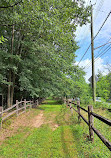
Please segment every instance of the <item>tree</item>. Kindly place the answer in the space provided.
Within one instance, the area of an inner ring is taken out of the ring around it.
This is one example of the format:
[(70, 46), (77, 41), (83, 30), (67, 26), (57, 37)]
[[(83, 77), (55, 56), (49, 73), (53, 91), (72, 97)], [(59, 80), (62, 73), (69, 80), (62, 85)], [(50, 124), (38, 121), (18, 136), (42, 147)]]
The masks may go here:
[(99, 81), (97, 83), (97, 96), (104, 98), (106, 101), (109, 97), (110, 93), (109, 89), (110, 85), (107, 78), (107, 74), (106, 76), (102, 76), (102, 74), (99, 78)]
[[(73, 86), (79, 89), (81, 88), (77, 82), (73, 78), (77, 76), (76, 71), (78, 68), (73, 65), (75, 57), (75, 52), (78, 48), (77, 44), (75, 40), (75, 33), (77, 25), (81, 25), (87, 22), (89, 14), (88, 9), (84, 7), (84, 2), (81, 0), (77, 1), (63, 0), (54, 1), (56, 0), (45, 0), (47, 1), (33, 0), (28, 1), (26, 0), (18, 1), (14, 0), (14, 2), (1, 0), (0, 5), (0, 9), (1, 17), (0, 22), (1, 27), (0, 32), (7, 40), (0, 48), (1, 67), (0, 67), (2, 78), (1, 84), (7, 89), (7, 102), (10, 107), (13, 103), (13, 94), (14, 98), (19, 97), (38, 97), (42, 96), (45, 97), (51, 94), (58, 95), (58, 94), (62, 96), (66, 93), (66, 95), (71, 95), (70, 91)], [(14, 95), (14, 89), (17, 92)]]

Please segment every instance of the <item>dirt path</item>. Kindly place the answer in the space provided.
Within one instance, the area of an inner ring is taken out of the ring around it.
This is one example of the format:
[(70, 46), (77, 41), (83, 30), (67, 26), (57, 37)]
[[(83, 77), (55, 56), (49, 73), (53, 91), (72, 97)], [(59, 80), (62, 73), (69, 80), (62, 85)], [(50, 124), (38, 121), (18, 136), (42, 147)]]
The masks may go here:
[(38, 115), (33, 119), (32, 124), (31, 126), (34, 127), (38, 128), (39, 127), (44, 123), (43, 111), (41, 111), (39, 115)]
[(11, 125), (6, 125), (7, 123), (7, 121), (3, 123), (3, 127), (0, 131), (0, 145), (2, 144), (4, 140), (10, 137), (11, 137), (16, 134), (18, 129), (24, 127), (39, 128), (44, 122), (43, 111), (39, 111), (41, 112), (35, 116), (32, 116), (35, 114), (33, 114), (34, 112), (32, 111), (28, 111), (30, 112), (27, 112), (17, 117), (12, 118), (9, 120), (8, 121), (8, 122), (11, 121)]
[[(12, 117), (11, 122), (12, 122), (10, 126), (7, 127), (9, 128), (2, 128), (0, 131), (0, 145), (2, 144), (4, 140), (10, 137), (11, 137), (16, 134), (18, 129), (24, 127), (38, 128), (42, 125), (44, 124), (48, 124), (53, 131), (57, 128), (59, 127), (59, 125), (54, 123), (53, 124), (53, 120), (48, 120), (45, 119), (43, 111), (39, 111), (41, 112), (35, 116), (33, 116), (33, 111), (28, 111), (30, 112), (27, 112), (17, 117), (14, 117), (14, 120)], [(49, 118), (51, 119), (51, 117)], [(53, 116), (52, 117), (53, 119)]]

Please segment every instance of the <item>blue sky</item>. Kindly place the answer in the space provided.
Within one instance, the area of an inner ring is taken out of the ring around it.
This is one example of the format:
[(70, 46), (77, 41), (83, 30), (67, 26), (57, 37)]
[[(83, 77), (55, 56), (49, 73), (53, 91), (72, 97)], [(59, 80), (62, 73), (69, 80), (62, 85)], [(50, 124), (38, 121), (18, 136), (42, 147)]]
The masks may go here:
[[(96, 4), (94, 6), (93, 14), (94, 22), (94, 35), (96, 35), (96, 34), (103, 23), (107, 16), (111, 10), (111, 0), (92, 0), (92, 4)], [(80, 49), (76, 51), (76, 55), (77, 55), (76, 59), (77, 63), (78, 63), (83, 55), (87, 49), (91, 42), (90, 31), (90, 24), (88, 24), (81, 27), (78, 27), (76, 33), (76, 42), (77, 40), (79, 47), (80, 45)], [(111, 37), (111, 13), (108, 19), (98, 35), (94, 41), (94, 48), (95, 48), (106, 43)], [(104, 75), (108, 73), (107, 69), (106, 68), (107, 63), (110, 64), (111, 64), (111, 48), (109, 51), (102, 56), (101, 57), (99, 56), (95, 63), (95, 71), (96, 75), (99, 69)], [(80, 63), (79, 66), (84, 67), (89, 63), (89, 66), (88, 66), (84, 69), (86, 73), (86, 81), (88, 81), (88, 79), (91, 75), (91, 47)], [(94, 51), (95, 57), (101, 53), (109, 46), (110, 49), (110, 47), (111, 46), (107, 45), (100, 51), (101, 48), (98, 49)], [(85, 0), (87, 6), (87, 3), (88, 5), (90, 0)], [(111, 43), (111, 40), (110, 41)]]

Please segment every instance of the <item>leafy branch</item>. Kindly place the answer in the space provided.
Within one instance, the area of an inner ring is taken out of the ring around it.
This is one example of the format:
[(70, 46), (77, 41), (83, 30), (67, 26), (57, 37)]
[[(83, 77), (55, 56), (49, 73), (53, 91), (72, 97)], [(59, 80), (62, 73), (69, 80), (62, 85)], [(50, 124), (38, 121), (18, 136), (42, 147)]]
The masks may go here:
[(8, 6), (0, 6), (0, 8), (4, 8), (4, 9), (16, 6), (17, 5), (22, 2), (22, 0), (12, 5)]

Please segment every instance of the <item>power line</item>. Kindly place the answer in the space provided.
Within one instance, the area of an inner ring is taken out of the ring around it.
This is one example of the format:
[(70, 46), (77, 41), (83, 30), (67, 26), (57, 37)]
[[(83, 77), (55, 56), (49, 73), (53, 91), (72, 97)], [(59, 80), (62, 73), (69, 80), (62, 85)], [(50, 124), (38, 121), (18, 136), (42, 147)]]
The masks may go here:
[(78, 66), (88, 51), (91, 45), (91, 43), (83, 55), (78, 64)]
[[(111, 43), (107, 48), (105, 52), (103, 52), (97, 56), (97, 58), (94, 60), (97, 61), (98, 59), (98, 56), (100, 58), (102, 56), (108, 51), (109, 51), (110, 48), (111, 50)], [(109, 48), (109, 49), (108, 50), (108, 48)], [(99, 56), (99, 55), (100, 55), (101, 56)]]
[[(104, 49), (103, 52), (102, 52), (94, 58), (97, 58), (98, 58), (100, 54), (101, 55), (105, 50), (107, 50), (107, 48), (109, 48), (109, 47), (111, 44), (106, 48)], [(85, 67), (85, 68), (89, 68), (91, 65), (91, 60)], [(95, 61), (97, 59), (93, 60)]]
[[(104, 49), (104, 51), (100, 53), (100, 54), (96, 56), (94, 61), (97, 61), (95, 60), (99, 59), (100, 56), (99, 55), (103, 54), (105, 50), (106, 51), (110, 46), (110, 44), (108, 47)], [(84, 67), (87, 69), (91, 66), (91, 61), (87, 64), (88, 65)]]
[[(90, 63), (91, 65), (91, 60), (85, 67), (85, 68), (89, 67)], [(101, 52), (101, 50), (106, 46), (103, 46), (98, 52), (98, 53)], [(107, 43), (110, 41), (111, 37), (107, 40)], [(103, 50), (103, 52), (107, 49), (107, 48)], [(97, 56), (99, 55), (95, 56), (96, 59)], [(100, 53), (100, 54), (101, 54), (102, 53)]]
[(107, 42), (109, 43), (106, 43), (102, 45), (95, 48), (93, 49), (95, 50), (104, 46), (110, 43), (111, 43), (111, 42)]
[[(83, 40), (82, 45), (84, 44), (88, 33), (87, 25), (86, 24), (86, 29), (85, 30), (86, 36)], [(92, 3), (90, 2), (92, 1), (88, 0), (86, 6), (90, 4), (88, 3)], [(88, 50), (87, 49), (83, 56), (84, 57)], [(78, 52), (81, 48), (81, 46), (79, 50), (78, 48)], [(96, 4), (97, 2), (97, 0), (96, 0)], [(91, 45), (91, 44), (90, 43), (90, 45)], [(89, 48), (90, 48), (90, 47), (89, 46)], [(83, 59), (83, 58), (82, 57), (82, 59)], [(78, 64), (79, 66), (79, 63)]]
[[(101, 0), (96, 10), (97, 10), (95, 14), (95, 20), (93, 21), (95, 21), (103, 5), (104, 1), (105, 0)], [(97, 1), (96, 2), (97, 4)]]
[[(109, 17), (111, 13), (111, 11), (110, 11), (107, 16), (100, 28), (94, 37), (93, 40), (96, 38), (103, 27)], [(88, 51), (91, 45), (92, 44), (90, 44), (85, 52), (80, 60), (78, 64), (78, 66)]]
[(111, 11), (110, 11), (107, 16), (100, 28), (95, 36), (93, 40), (95, 39), (103, 27), (109, 17), (111, 13)]
[[(107, 48), (103, 49), (105, 50), (99, 54), (94, 61), (95, 62), (108, 51), (111, 49), (111, 43)], [(91, 61), (89, 64), (86, 64), (88, 65), (83, 68), (87, 68), (88, 69), (91, 65)]]

